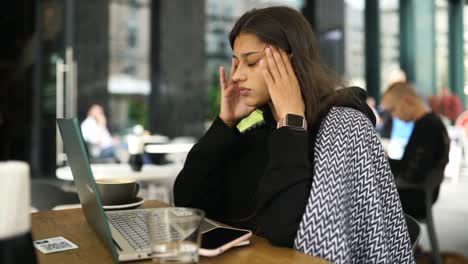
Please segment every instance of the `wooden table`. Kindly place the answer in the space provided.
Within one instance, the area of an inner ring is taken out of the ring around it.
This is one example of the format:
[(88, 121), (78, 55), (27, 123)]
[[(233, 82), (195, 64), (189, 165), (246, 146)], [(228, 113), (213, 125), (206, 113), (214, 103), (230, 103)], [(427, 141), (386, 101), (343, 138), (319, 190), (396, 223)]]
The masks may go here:
[[(79, 246), (79, 249), (50, 254), (43, 254), (36, 250), (39, 263), (112, 263), (112, 258), (110, 254), (85, 220), (84, 216), (81, 209), (71, 209), (67, 210), (38, 212), (32, 214), (32, 230), (33, 240), (37, 240), (59, 236), (63, 236)], [(297, 264), (306, 263), (311, 264), (330, 263), (319, 258), (310, 256), (291, 249), (271, 246), (267, 240), (257, 236), (252, 236), (250, 246), (231, 249), (219, 256), (209, 258), (205, 257), (201, 257), (199, 263), (213, 264), (218, 263), (250, 263), (254, 264), (267, 263), (280, 263), (284, 264), (293, 263)], [(145, 208), (164, 207), (163, 203), (156, 201), (147, 201), (144, 205)], [(143, 261), (135, 261), (135, 263), (152, 263), (150, 259)]]

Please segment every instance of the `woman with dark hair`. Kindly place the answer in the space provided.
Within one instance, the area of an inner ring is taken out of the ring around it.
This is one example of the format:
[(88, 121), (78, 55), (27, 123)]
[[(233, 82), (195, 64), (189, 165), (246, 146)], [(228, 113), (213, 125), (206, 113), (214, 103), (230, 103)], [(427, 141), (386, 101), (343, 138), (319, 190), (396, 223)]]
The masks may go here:
[[(257, 235), (266, 237), (272, 244), (289, 247), (339, 263), (413, 263), (413, 259), (407, 229), (389, 166), (372, 124), (376, 120), (365, 101), (367, 94), (360, 88), (343, 89), (339, 80), (325, 70), (320, 61), (317, 44), (310, 26), (300, 13), (288, 7), (270, 7), (247, 12), (237, 21), (229, 36), (233, 54), (229, 81), (226, 76), (224, 68), (220, 66), (221, 100), (220, 113), (206, 133), (189, 153), (184, 168), (177, 177), (174, 188), (174, 198), (176, 206), (189, 206), (203, 209), (208, 217), (236, 227), (252, 229)], [(256, 109), (262, 109), (263, 122), (241, 133), (235, 126)]]

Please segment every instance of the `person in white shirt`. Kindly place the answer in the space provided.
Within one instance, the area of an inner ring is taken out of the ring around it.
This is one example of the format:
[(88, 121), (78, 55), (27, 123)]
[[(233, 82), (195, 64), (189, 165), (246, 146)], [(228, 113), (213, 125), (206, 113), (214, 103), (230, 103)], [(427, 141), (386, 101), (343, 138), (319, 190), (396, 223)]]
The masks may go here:
[(84, 139), (87, 142), (89, 150), (91, 156), (97, 158), (115, 158), (115, 141), (112, 137), (107, 127), (107, 121), (102, 106), (95, 104), (90, 107), (88, 112), (87, 117), (81, 124), (81, 128)]

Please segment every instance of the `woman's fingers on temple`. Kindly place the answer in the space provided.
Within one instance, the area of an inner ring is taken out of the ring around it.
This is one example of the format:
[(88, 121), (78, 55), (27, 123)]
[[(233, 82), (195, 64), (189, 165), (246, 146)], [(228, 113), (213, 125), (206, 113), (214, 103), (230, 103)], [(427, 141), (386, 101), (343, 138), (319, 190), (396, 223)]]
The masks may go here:
[(269, 71), (268, 66), (266, 60), (262, 59), (260, 62), (261, 70), (268, 88), (270, 90), (273, 85), (274, 85), (274, 81)]
[(224, 89), (227, 87), (227, 83), (226, 78), (224, 66), (220, 66), (219, 70), (220, 80), (221, 88)]
[(280, 79), (281, 75), (280, 74), (277, 66), (273, 56), (273, 51), (271, 46), (269, 46), (266, 50), (268, 68), (271, 75), (271, 76), (275, 81)]
[(275, 48), (273, 48), (273, 56), (275, 61), (278, 68), (278, 70), (282, 78), (287, 78), (288, 74), (286, 69), (285, 62), (283, 59), (282, 55), (284, 52), (283, 50)]
[(263, 63), (263, 66), (261, 70), (268, 88), (269, 93), (272, 101), (274, 105), (277, 100), (278, 95), (277, 94), (277, 87), (274, 79), (270, 73), (270, 72), (267, 65), (266, 66), (266, 61), (264, 61), (263, 58), (260, 62), (261, 66)]
[(291, 61), (291, 57), (284, 51), (282, 51), (282, 57), (285, 64), (286, 69), (289, 76), (291, 77), (295, 75), (294, 72)]

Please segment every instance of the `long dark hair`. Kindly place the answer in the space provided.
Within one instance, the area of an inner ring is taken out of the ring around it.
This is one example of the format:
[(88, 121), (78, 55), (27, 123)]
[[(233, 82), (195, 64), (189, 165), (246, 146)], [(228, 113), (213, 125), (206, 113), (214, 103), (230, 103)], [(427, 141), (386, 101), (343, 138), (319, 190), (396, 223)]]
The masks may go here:
[(242, 33), (251, 33), (256, 35), (261, 41), (284, 50), (289, 54), (293, 54), (292, 61), (292, 65), (300, 85), (305, 105), (305, 112), (306, 118), (309, 124), (314, 124), (324, 109), (329, 107), (337, 98), (336, 87), (342, 87), (342, 81), (324, 67), (320, 59), (318, 45), (311, 27), (307, 20), (297, 11), (291, 8), (282, 6), (276, 6), (259, 9), (254, 9), (241, 16), (236, 23), (230, 33), (229, 38), (231, 47), (234, 48), (234, 43), (238, 35)]

